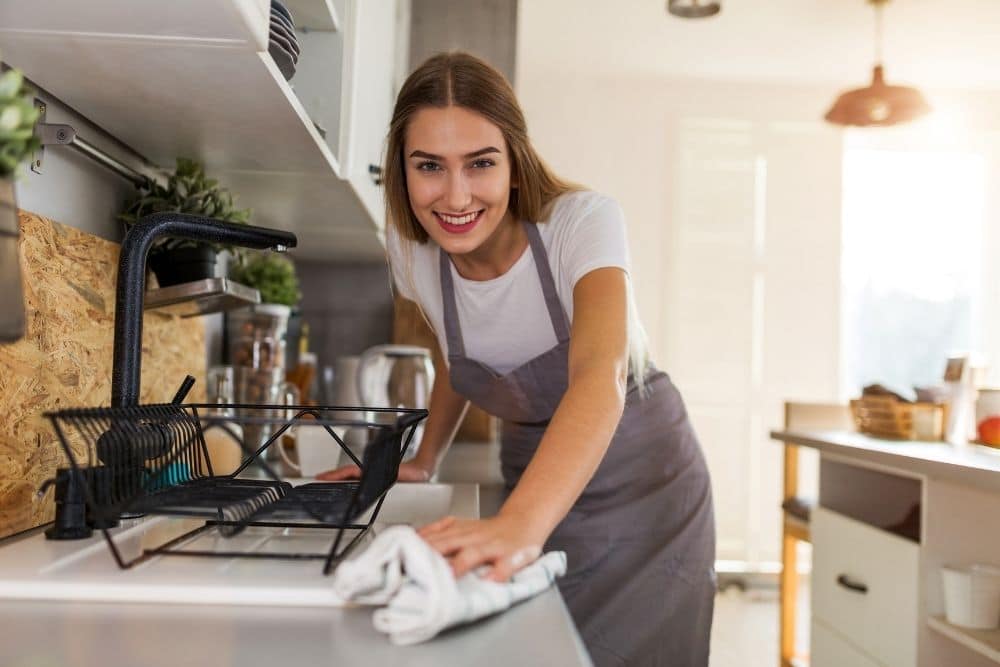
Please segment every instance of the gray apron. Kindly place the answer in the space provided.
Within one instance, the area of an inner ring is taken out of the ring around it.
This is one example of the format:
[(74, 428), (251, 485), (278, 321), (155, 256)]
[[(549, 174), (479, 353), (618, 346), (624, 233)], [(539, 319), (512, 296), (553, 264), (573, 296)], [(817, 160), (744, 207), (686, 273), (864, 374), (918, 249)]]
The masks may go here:
[[(678, 667), (707, 666), (715, 589), (713, 508), (707, 466), (680, 396), (666, 374), (647, 368), (645, 397), (630, 378), (624, 412), (601, 464), (564, 520), (555, 529), (544, 549), (566, 551), (569, 569), (558, 585), (595, 665), (658, 665)], [(440, 250), (440, 275), (452, 386), (456, 392), (502, 420), (501, 465), (508, 494), (521, 477), (568, 386), (569, 325), (557, 293), (545, 249), (536, 225), (524, 223), (558, 345), (502, 376), (483, 363), (466, 357), (457, 310), (449, 255)]]

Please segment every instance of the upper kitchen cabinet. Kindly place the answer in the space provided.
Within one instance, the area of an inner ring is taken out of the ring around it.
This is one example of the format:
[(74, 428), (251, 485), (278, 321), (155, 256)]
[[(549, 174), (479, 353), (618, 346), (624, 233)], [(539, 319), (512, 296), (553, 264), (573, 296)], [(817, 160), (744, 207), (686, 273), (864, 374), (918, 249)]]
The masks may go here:
[(384, 214), (381, 192), (367, 166), (378, 163), (394, 96), (399, 0), (283, 0), (293, 16), (300, 53), (294, 76), (287, 82), (268, 51), (271, 0), (115, 0), (85, 4), (74, 0), (49, 0), (35, 3), (0, 3), (0, 52), (4, 61), (23, 70), (31, 80), (160, 166), (171, 166), (177, 156), (194, 157), (238, 195), (239, 205), (254, 208), (253, 224), (291, 230), (300, 237), (297, 255), (318, 258), (381, 257)]
[(396, 62), (394, 49), (384, 47), (388, 43), (397, 43), (397, 2), (352, 2), (345, 17), (351, 27), (348, 33), (349, 66), (345, 69), (349, 78), (345, 83), (349, 90), (346, 96), (348, 120), (342, 127), (341, 141), (346, 141), (347, 151), (343, 156), (346, 176), (357, 192), (373, 219), (384, 225), (384, 202), (380, 185), (386, 135), (390, 122), (396, 92), (394, 83)]

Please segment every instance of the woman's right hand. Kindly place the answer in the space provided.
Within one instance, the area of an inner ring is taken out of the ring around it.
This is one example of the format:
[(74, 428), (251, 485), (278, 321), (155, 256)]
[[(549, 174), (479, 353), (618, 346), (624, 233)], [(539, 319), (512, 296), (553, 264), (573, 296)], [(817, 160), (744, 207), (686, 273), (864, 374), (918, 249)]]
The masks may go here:
[[(429, 482), (433, 472), (414, 460), (401, 463), (398, 472), (397, 481), (404, 482)], [(349, 465), (317, 474), (315, 479), (323, 481), (340, 481), (360, 478), (360, 468), (356, 465)]]

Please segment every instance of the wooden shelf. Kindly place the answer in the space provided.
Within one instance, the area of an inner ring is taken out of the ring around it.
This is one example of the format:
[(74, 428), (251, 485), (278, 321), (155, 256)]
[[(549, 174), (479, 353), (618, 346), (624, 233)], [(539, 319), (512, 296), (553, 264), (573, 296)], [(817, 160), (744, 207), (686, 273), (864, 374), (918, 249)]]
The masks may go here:
[(947, 622), (943, 616), (930, 616), (927, 621), (929, 627), (941, 634), (961, 644), (1000, 665), (1000, 629), (988, 630), (974, 630), (959, 627)]

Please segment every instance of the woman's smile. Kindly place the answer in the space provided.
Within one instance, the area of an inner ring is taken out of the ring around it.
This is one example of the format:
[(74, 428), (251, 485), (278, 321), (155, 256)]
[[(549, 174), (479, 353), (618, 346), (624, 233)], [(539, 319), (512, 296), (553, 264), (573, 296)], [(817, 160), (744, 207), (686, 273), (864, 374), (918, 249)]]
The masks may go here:
[(470, 232), (476, 225), (482, 217), (485, 209), (462, 214), (451, 214), (434, 211), (440, 225), (449, 233), (462, 234)]

